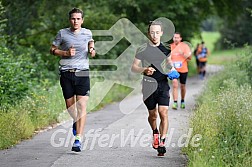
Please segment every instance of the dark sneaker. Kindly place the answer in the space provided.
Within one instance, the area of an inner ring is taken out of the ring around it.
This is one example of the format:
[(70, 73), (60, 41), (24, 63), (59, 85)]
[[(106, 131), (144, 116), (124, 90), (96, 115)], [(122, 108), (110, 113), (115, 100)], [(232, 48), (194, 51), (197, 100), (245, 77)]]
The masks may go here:
[(79, 152), (81, 152), (81, 142), (79, 140), (75, 140), (72, 147), (72, 151)]
[(158, 156), (164, 156), (164, 155), (166, 152), (166, 150), (164, 142), (160, 142), (160, 143), (157, 150), (158, 152)]

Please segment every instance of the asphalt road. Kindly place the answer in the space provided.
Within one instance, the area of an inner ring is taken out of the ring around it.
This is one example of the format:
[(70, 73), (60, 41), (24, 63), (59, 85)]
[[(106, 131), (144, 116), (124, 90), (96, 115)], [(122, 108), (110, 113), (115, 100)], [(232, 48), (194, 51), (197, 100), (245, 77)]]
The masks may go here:
[[(186, 109), (173, 110), (169, 107), (169, 126), (168, 139), (166, 140), (167, 152), (164, 157), (157, 157), (157, 151), (151, 147), (151, 136), (152, 132), (147, 121), (148, 113), (146, 108), (142, 103), (134, 112), (124, 115), (120, 110), (119, 103), (114, 103), (97, 112), (88, 114), (87, 121), (85, 129), (86, 139), (83, 143), (83, 151), (79, 153), (72, 152), (71, 149), (73, 138), (71, 130), (71, 121), (66, 122), (54, 128), (49, 129), (36, 135), (31, 140), (26, 140), (15, 146), (9, 149), (0, 151), (0, 167), (32, 167), (36, 166), (43, 167), (51, 166), (56, 167), (71, 167), (86, 166), (90, 167), (109, 166), (137, 166), (149, 166), (162, 167), (166, 166), (177, 167), (185, 166), (187, 163), (187, 157), (181, 153), (181, 149), (187, 140), (186, 136), (190, 135), (189, 124), (189, 119), (195, 104), (195, 99), (203, 89), (205, 81), (201, 81), (196, 77), (188, 78), (187, 86)], [(141, 95), (136, 95), (127, 100), (128, 105), (133, 105), (141, 100)], [(216, 72), (216, 67), (209, 67), (210, 71)]]

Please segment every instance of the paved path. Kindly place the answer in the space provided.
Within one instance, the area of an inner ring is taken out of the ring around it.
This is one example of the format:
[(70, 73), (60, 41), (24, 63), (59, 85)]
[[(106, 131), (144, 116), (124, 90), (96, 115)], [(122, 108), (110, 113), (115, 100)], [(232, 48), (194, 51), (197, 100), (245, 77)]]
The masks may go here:
[[(148, 114), (144, 105), (139, 106), (137, 110), (127, 115), (120, 112), (119, 103), (115, 103), (107, 106), (100, 111), (88, 114), (87, 119), (87, 124), (85, 128), (85, 134), (90, 133), (89, 137), (85, 140), (84, 149), (81, 153), (70, 152), (72, 141), (71, 122), (67, 122), (57, 127), (38, 134), (33, 139), (24, 141), (10, 149), (0, 151), (0, 167), (13, 167), (17, 166), (32, 167), (37, 166), (42, 167), (46, 166), (61, 167), (73, 167), (86, 166), (90, 167), (109, 166), (133, 166), (137, 167), (142, 166), (167, 166), (176, 167), (185, 166), (187, 162), (186, 157), (181, 152), (181, 147), (179, 147), (179, 142), (182, 137), (188, 133), (190, 115), (195, 104), (195, 99), (202, 89), (204, 85), (205, 81), (201, 81), (196, 77), (188, 78), (186, 102), (186, 109), (182, 110), (181, 109), (175, 110), (169, 109), (169, 137), (167, 141), (167, 154), (163, 157), (158, 157), (156, 150), (152, 149), (150, 145), (151, 130), (147, 120)], [(127, 100), (129, 105), (133, 105), (141, 100), (141, 95), (137, 95)], [(210, 67), (214, 73), (216, 68)]]

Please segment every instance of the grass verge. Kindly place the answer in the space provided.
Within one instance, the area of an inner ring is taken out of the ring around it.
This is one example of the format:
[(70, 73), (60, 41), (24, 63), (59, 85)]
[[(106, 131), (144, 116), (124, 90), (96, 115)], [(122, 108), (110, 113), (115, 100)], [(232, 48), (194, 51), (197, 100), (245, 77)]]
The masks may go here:
[(235, 167), (252, 166), (252, 128), (252, 108), (251, 97), (252, 91), (251, 84), (252, 50), (250, 47), (242, 56), (239, 57), (239, 64), (233, 62), (226, 66), (225, 65), (225, 70), (214, 76), (209, 80), (202, 95), (198, 98), (197, 107), (191, 120), (191, 126), (194, 131), (194, 135), (198, 134), (202, 135), (202, 139), (199, 141), (200, 145), (199, 147), (187, 147), (182, 150), (188, 155), (189, 161), (188, 167), (200, 166), (205, 167), (216, 166), (220, 167), (229, 166)]
[(57, 122), (57, 118), (59, 114), (63, 111), (65, 105), (63, 100), (61, 96), (61, 91), (58, 85), (57, 85), (48, 90), (40, 90), (39, 92), (31, 94), (32, 95), (26, 97), (16, 105), (9, 108), (8, 111), (0, 111), (0, 149), (4, 149), (16, 144), (21, 141), (20, 140), (29, 138), (33, 136), (35, 131), (53, 124)]
[[(47, 127), (65, 119), (68, 119), (69, 117), (68, 113), (64, 112), (65, 108), (65, 104), (62, 93), (61, 88), (59, 84), (58, 84), (48, 90), (41, 90), (37, 92), (32, 94), (28, 97), (25, 98), (16, 105), (9, 108), (8, 112), (0, 110), (0, 149), (5, 149), (10, 147), (20, 142), (21, 140), (31, 138), (36, 131)], [(102, 90), (103, 88), (92, 90), (90, 100), (89, 98), (88, 106), (92, 106), (88, 108), (89, 112), (95, 111), (100, 109), (107, 104), (117, 101), (121, 100), (132, 91), (130, 88), (118, 84), (114, 84), (105, 96), (100, 100)]]

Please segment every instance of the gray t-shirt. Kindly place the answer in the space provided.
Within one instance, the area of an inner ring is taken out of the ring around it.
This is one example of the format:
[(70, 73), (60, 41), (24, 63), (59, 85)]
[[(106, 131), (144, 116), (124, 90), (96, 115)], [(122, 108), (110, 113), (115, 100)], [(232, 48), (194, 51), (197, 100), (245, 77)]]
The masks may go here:
[(59, 70), (75, 69), (84, 70), (89, 69), (88, 49), (88, 42), (92, 40), (92, 34), (90, 30), (85, 28), (81, 28), (81, 29), (78, 33), (74, 33), (69, 29), (71, 28), (64, 28), (66, 29), (61, 29), (57, 34), (52, 44), (56, 46), (60, 49), (66, 51), (72, 46), (76, 49), (75, 55), (70, 57), (61, 56), (61, 59), (59, 63)]

